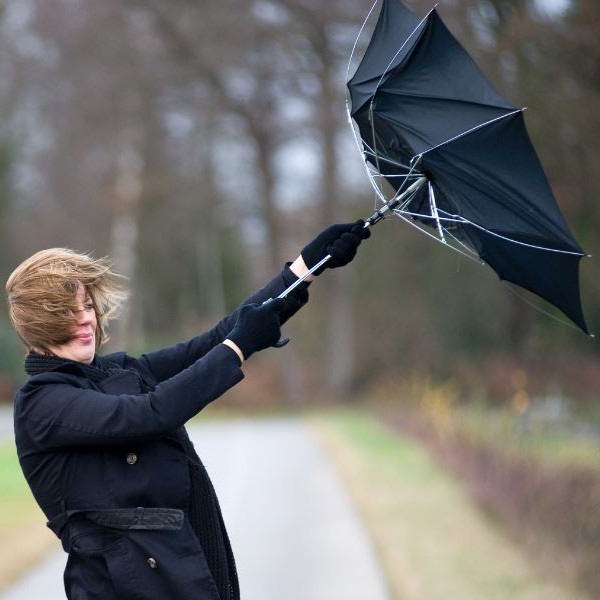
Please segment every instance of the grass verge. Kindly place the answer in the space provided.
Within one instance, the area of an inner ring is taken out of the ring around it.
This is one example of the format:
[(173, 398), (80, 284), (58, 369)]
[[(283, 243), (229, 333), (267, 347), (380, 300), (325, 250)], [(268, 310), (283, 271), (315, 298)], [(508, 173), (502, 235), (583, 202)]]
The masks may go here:
[(433, 600), (453, 598), (464, 600), (577, 600), (583, 598), (577, 592), (550, 581), (537, 573), (530, 558), (476, 508), (466, 493), (454, 479), (436, 466), (425, 450), (414, 441), (394, 434), (364, 413), (348, 411), (314, 417), (312, 422), (338, 469), (371, 535), (388, 578), (393, 598), (400, 600)]
[(598, 567), (600, 556), (600, 518), (598, 514), (600, 479), (597, 456), (593, 454), (593, 445), (598, 449), (598, 441), (574, 439), (570, 441), (566, 431), (515, 431), (514, 426), (499, 429), (495, 425), (496, 415), (492, 414), (489, 422), (481, 414), (479, 426), (474, 428), (471, 420), (462, 418), (466, 410), (454, 410), (443, 425), (430, 416), (415, 410), (403, 410), (383, 417), (387, 426), (403, 435), (415, 440), (426, 448), (442, 468), (456, 477), (480, 509), (493, 518), (511, 538), (536, 559), (536, 564), (551, 578), (569, 581), (571, 586), (587, 591), (590, 597), (597, 598), (600, 582)]
[(0, 590), (4, 589), (30, 567), (38, 561), (52, 548), (57, 548), (58, 543), (55, 537), (45, 526), (45, 518), (35, 502), (24, 479), (19, 466), (14, 444), (0, 446), (0, 540)]

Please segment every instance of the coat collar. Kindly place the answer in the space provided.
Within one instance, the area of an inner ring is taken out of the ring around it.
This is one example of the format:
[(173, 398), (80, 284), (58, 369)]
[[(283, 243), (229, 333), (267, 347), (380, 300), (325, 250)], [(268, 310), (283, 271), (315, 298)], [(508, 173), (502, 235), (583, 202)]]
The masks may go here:
[(84, 363), (51, 355), (44, 355), (36, 353), (29, 353), (26, 358), (24, 364), (25, 370), (30, 376), (51, 371), (55, 371), (68, 372), (84, 376), (97, 383), (101, 382), (108, 377), (126, 371), (116, 364), (96, 356), (91, 364)]

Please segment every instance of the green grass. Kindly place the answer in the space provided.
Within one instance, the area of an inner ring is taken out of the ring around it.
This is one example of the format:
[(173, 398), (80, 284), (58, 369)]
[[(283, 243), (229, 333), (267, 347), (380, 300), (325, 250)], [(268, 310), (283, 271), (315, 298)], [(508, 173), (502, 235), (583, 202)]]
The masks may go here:
[(34, 500), (20, 468), (14, 444), (0, 445), (0, 535), (8, 529), (12, 529), (31, 518), (31, 514), (37, 510)]
[(29, 491), (19, 464), (14, 444), (0, 445), (0, 500), (16, 496), (20, 496), (24, 492)]
[(45, 518), (36, 504), (20, 469), (14, 444), (0, 445), (0, 539), (4, 542), (0, 546), (0, 591), (26, 570), (30, 568), (50, 550), (57, 547), (57, 541), (44, 524)]
[(413, 441), (390, 432), (374, 419), (360, 412), (338, 412), (314, 418), (315, 426), (330, 451), (369, 530), (390, 582), (394, 598), (405, 600), (440, 600), (445, 599), (476, 600), (574, 600), (581, 597), (577, 593), (549, 580), (536, 572), (532, 561), (475, 507), (457, 482), (435, 465), (423, 448)]

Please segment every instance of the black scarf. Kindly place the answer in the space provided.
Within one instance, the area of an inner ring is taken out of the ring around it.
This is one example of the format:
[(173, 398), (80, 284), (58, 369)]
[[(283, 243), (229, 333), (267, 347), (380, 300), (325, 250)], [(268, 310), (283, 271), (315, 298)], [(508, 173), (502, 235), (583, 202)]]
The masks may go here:
[[(221, 600), (240, 600), (239, 586), (235, 562), (216, 493), (206, 470), (195, 450), (184, 427), (182, 427), (167, 437), (182, 447), (188, 461), (191, 491), (188, 511), (190, 523), (203, 549), (210, 570), (219, 592)], [(148, 392), (153, 389), (136, 371), (124, 369), (117, 364), (101, 357), (95, 357), (91, 364), (84, 363), (54, 356), (31, 353), (25, 359), (25, 370), (30, 376), (57, 369), (66, 370), (73, 370), (83, 375), (95, 384), (101, 384), (106, 378), (126, 371), (138, 375), (142, 392)]]

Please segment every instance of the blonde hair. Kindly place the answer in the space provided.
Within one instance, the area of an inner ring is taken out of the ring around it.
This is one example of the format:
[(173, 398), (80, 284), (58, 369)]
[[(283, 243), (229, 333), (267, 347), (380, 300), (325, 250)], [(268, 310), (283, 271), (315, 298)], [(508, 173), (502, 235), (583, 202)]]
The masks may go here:
[(13, 326), (28, 350), (34, 350), (48, 353), (50, 348), (64, 344), (70, 340), (72, 327), (76, 324), (76, 314), (79, 309), (76, 297), (79, 284), (83, 285), (93, 304), (98, 324), (96, 335), (96, 349), (108, 340), (106, 328), (109, 320), (117, 316), (118, 310), (127, 295), (118, 282), (121, 276), (111, 271), (111, 265), (107, 258), (95, 259), (90, 255), (76, 252), (67, 248), (52, 248), (38, 252), (20, 264), (9, 277), (6, 284), (9, 314)]

